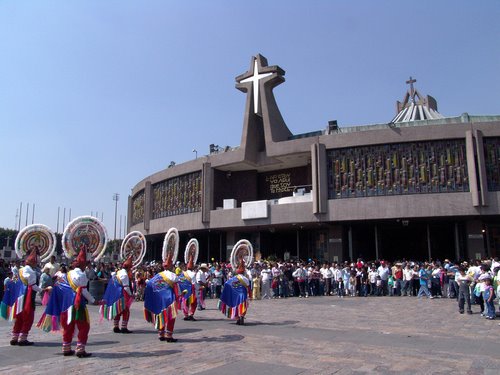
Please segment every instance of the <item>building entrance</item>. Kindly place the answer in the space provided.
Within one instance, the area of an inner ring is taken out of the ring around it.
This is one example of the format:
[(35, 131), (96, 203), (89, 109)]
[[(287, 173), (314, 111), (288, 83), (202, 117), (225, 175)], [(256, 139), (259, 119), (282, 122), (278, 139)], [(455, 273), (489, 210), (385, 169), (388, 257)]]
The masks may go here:
[(350, 248), (347, 244), (344, 249), (344, 260), (355, 261), (358, 257), (367, 260), (383, 259), (391, 261), (407, 259), (421, 261), (430, 259), (434, 260), (455, 259), (458, 251), (459, 257), (464, 253), (463, 244), (463, 224), (459, 224), (455, 230), (455, 222), (441, 221), (435, 221), (431, 222), (411, 220), (395, 220), (373, 223), (358, 223), (344, 226), (344, 243), (349, 244), (349, 237), (351, 237)]

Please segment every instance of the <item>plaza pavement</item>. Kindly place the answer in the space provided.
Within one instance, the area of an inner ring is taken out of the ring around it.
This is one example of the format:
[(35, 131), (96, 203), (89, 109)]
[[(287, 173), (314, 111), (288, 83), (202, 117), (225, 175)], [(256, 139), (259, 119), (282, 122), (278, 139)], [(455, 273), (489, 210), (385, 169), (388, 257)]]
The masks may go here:
[[(177, 319), (174, 336), (180, 340), (176, 343), (159, 342), (153, 327), (145, 322), (142, 315), (142, 303), (137, 302), (133, 304), (129, 328), (135, 332), (129, 335), (112, 333), (112, 323), (105, 321), (99, 323), (98, 306), (90, 306), (91, 328), (87, 349), (94, 356), (84, 359), (61, 356), (61, 335), (46, 333), (34, 327), (29, 338), (36, 343), (33, 347), (9, 346), (11, 322), (0, 320), (0, 373), (43, 374), (204, 374), (303, 374), (496, 374), (500, 374), (500, 328), (497, 321), (489, 321), (479, 316), (479, 306), (473, 306), (474, 315), (460, 315), (455, 301), (445, 299), (421, 300), (411, 297), (371, 297), (365, 298), (311, 297), (307, 299), (290, 298), (251, 302), (245, 326), (238, 326), (216, 310), (216, 300), (207, 300), (207, 310), (196, 312), (196, 322)], [(42, 312), (41, 306), (37, 306), (35, 323)]]

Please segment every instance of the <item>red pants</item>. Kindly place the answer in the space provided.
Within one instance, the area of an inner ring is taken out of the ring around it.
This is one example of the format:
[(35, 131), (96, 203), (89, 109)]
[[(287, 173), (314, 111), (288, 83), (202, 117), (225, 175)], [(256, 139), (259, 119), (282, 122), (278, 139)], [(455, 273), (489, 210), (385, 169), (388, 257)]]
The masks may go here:
[[(170, 337), (172, 336), (174, 329), (175, 322), (176, 318), (167, 320), (167, 322), (166, 327), (165, 327), (161, 330), (158, 331), (159, 337), (166, 337), (164, 336)], [(166, 332), (165, 330), (166, 328)]]
[(123, 324), (125, 329), (129, 320), (130, 315), (130, 311), (127, 307), (126, 309), (121, 312), (121, 313), (115, 316), (114, 321), (114, 326), (117, 327), (119, 326), (120, 316), (122, 319), (122, 326)]
[(34, 319), (35, 308), (33, 307), (27, 311), (24, 310), (16, 316), (15, 322), (12, 331), (13, 336), (19, 336), (19, 334), (23, 334), (23, 335), (27, 336), (32, 326)]
[(189, 306), (185, 303), (183, 308), (183, 312), (185, 316), (191, 315), (192, 316), (193, 316), (196, 310), (197, 306), (197, 301), (195, 298), (194, 302), (189, 305)]
[(74, 320), (68, 324), (67, 321), (67, 312), (63, 312), (60, 317), (60, 322), (63, 329), (63, 345), (71, 345), (72, 340), (74, 335), (75, 325), (77, 326), (78, 330), (78, 345), (85, 346), (87, 342), (89, 330), (90, 330), (90, 325), (88, 321), (84, 320)]

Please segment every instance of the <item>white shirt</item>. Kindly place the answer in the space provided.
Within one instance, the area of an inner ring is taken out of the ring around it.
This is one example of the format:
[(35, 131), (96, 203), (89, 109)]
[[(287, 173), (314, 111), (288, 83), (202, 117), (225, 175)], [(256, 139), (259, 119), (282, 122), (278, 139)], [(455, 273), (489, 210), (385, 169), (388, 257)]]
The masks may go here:
[(69, 270), (68, 276), (74, 285), (78, 287), (82, 287), (82, 292), (81, 290), (82, 295), (86, 298), (89, 303), (94, 303), (95, 299), (88, 291), (87, 289), (88, 279), (85, 273), (79, 268), (76, 268), (70, 271)]
[(268, 282), (270, 280), (270, 276), (271, 272), (270, 270), (266, 268), (261, 271), (262, 281), (263, 282)]
[(59, 270), (60, 266), (58, 263), (53, 263), (49, 262), (44, 266), (49, 268), (49, 273), (51, 277), (54, 277), (56, 272)]
[(27, 265), (21, 268), (21, 276), (25, 279), (27, 280), (27, 284), (28, 286), (32, 286), (32, 289), (37, 292), (39, 292), (43, 290), (38, 286), (36, 282), (37, 276), (35, 271), (28, 265)]
[[(201, 270), (199, 270), (196, 274), (195, 281), (196, 279), (195, 288), (198, 291), (207, 281), (206, 273)], [(199, 284), (202, 283), (202, 285)]]
[(216, 286), (221, 286), (222, 284), (222, 279), (223, 275), (221, 271), (219, 270), (215, 270), (213, 273), (212, 284)]
[(298, 268), (293, 272), (292, 276), (296, 278), (306, 279), (307, 275), (307, 271), (306, 270), (302, 268)]
[(325, 278), (332, 278), (333, 276), (333, 274), (330, 268), (321, 268), (320, 271), (324, 279)]
[(388, 267), (384, 267), (380, 266), (378, 269), (378, 274), (381, 278), (381, 280), (388, 280), (390, 271)]
[(195, 283), (196, 281), (196, 272), (192, 270), (187, 270), (185, 271), (191, 280), (192, 283)]
[(170, 271), (166, 270), (161, 272), (166, 278), (175, 283), (176, 282), (178, 282), (178, 278), (176, 274)]
[(406, 281), (410, 281), (413, 277), (413, 270), (411, 268), (407, 269), (405, 268), (403, 271), (403, 280)]
[(341, 278), (342, 280), (342, 270), (337, 268), (338, 269), (335, 269), (333, 273), (335, 281), (337, 281), (338, 282)]
[(128, 275), (128, 273), (126, 269), (121, 269), (117, 272), (116, 277), (118, 278), (126, 293), (130, 296), (132, 295), (132, 291), (130, 289), (130, 281)]

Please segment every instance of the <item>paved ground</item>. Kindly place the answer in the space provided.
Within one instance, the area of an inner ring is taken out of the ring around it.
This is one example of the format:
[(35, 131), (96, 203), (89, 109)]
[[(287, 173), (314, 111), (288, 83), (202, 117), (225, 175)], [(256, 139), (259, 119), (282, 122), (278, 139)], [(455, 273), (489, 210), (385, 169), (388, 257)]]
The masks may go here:
[[(251, 302), (246, 326), (237, 326), (216, 310), (216, 300), (208, 300), (207, 310), (197, 312), (198, 321), (192, 323), (177, 319), (175, 336), (180, 340), (176, 343), (158, 342), (155, 330), (142, 319), (141, 303), (134, 303), (129, 328), (135, 331), (133, 335), (112, 334), (110, 322), (99, 323), (96, 306), (90, 306), (92, 325), (87, 349), (94, 354), (91, 358), (62, 357), (60, 335), (45, 333), (34, 327), (29, 338), (37, 343), (32, 347), (13, 347), (9, 346), (11, 323), (0, 320), (0, 373), (19, 373), (84, 374), (93, 373), (102, 374), (155, 373), (170, 374), (307, 374), (500, 374), (500, 320), (490, 321), (480, 317), (478, 307), (473, 305), (474, 315), (459, 315), (455, 302), (447, 299), (419, 300), (412, 297), (380, 297), (364, 298), (313, 297), (306, 299), (294, 298)], [(35, 322), (43, 310), (38, 305)]]

